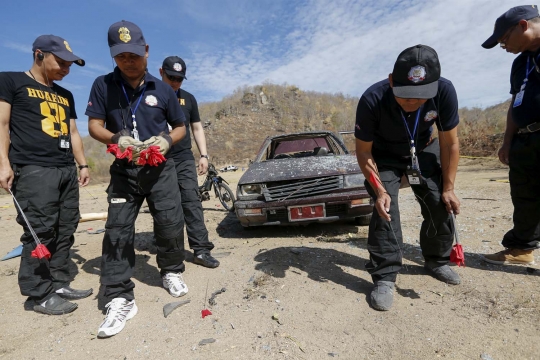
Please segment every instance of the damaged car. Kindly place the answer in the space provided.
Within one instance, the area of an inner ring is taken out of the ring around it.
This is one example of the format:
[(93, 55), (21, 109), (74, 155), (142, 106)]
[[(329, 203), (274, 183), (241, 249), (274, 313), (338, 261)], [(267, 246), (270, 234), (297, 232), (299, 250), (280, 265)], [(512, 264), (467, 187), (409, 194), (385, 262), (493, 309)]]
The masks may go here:
[(364, 186), (365, 179), (354, 155), (350, 154), (340, 136), (330, 131), (313, 131), (270, 136), (266, 138), (254, 160), (238, 182), (235, 212), (243, 228), (272, 225), (286, 225), (328, 222), (346, 219), (355, 219), (358, 225), (368, 225), (373, 211), (373, 203)]

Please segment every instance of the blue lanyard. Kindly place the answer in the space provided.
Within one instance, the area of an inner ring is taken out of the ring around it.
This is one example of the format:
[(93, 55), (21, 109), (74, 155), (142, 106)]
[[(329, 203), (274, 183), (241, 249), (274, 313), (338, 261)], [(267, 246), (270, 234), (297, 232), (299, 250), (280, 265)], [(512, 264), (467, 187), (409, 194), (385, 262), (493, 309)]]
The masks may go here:
[(528, 78), (530, 74), (533, 70), (535, 67), (534, 63), (529, 70), (530, 57), (531, 56), (527, 57), (526, 70), (526, 74), (525, 78), (523, 82), (523, 85), (526, 85)]
[(405, 117), (402, 111), (401, 110), (401, 115), (404, 122), (405, 127), (409, 136), (411, 143), (414, 144), (414, 137), (416, 133), (419, 120), (420, 113), (423, 108), (423, 104), (417, 111), (415, 123), (414, 128), (412, 134), (411, 133)]
[(145, 85), (134, 109), (131, 107), (131, 103), (129, 100), (129, 98), (125, 89), (123, 82), (121, 82), (122, 89), (126, 98), (128, 105), (132, 114), (132, 116), (133, 126), (136, 127), (136, 116), (135, 114), (143, 96), (146, 89), (146, 85)]

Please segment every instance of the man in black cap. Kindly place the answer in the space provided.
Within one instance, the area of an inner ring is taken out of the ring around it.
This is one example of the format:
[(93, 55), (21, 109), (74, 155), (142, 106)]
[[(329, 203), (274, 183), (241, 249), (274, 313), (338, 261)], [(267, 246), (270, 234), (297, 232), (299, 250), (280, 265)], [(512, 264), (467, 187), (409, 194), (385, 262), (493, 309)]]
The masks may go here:
[(181, 88), (183, 81), (187, 80), (186, 76), (187, 66), (181, 57), (171, 56), (165, 59), (159, 71), (163, 81), (171, 86), (176, 93), (180, 105), (186, 118), (186, 138), (174, 145), (167, 155), (167, 157), (174, 159), (179, 187), (181, 192), (182, 205), (189, 245), (194, 251), (194, 263), (211, 268), (219, 267), (219, 261), (209, 254), (214, 247), (208, 238), (208, 232), (205, 225), (202, 205), (199, 196), (195, 159), (191, 147), (190, 127), (200, 154), (198, 166), (198, 175), (204, 175), (208, 169), (208, 156), (204, 131), (199, 115), (197, 102), (194, 96)]
[(494, 254), (484, 255), (484, 260), (490, 263), (503, 265), (510, 264), (522, 264), (526, 265), (534, 263), (534, 249), (540, 248), (540, 75), (538, 66), (540, 58), (540, 20), (538, 7), (534, 5), (513, 7), (496, 20), (493, 34), (481, 45), (489, 50), (498, 44), (508, 52), (519, 55), (513, 62), (510, 80), (512, 99), (507, 115), (507, 122), (503, 143), (498, 153), (501, 162), (509, 166), (509, 175), (511, 196), (514, 207), (513, 219), (514, 227), (503, 236), (502, 244), (506, 249)]
[[(393, 302), (394, 285), (402, 264), (402, 236), (398, 203), (398, 193), (404, 175), (419, 202), (424, 220), (420, 232), (420, 244), (425, 261), (425, 269), (436, 278), (449, 284), (460, 284), (460, 277), (448, 265), (453, 239), (453, 230), (450, 213), (459, 214), (460, 203), (454, 192), (454, 184), (459, 156), (459, 147), (457, 135), (457, 126), (459, 122), (457, 96), (451, 81), (440, 77), (440, 65), (436, 51), (426, 45), (418, 45), (406, 49), (400, 54), (389, 77), (373, 85), (365, 91), (358, 104), (355, 129), (357, 159), (367, 182), (366, 187), (376, 203), (369, 228), (368, 245), (370, 260), (366, 265), (375, 285), (371, 295), (371, 305), (378, 310), (389, 310)], [(437, 126), (439, 139), (432, 139), (432, 124)]]
[[(82, 141), (76, 126), (76, 112), (72, 93), (54, 83), (68, 76), (72, 62), (82, 67), (86, 63), (73, 53), (67, 41), (55, 35), (41, 35), (33, 42), (33, 65), (28, 72), (0, 72), (0, 185), (3, 189), (12, 191), (29, 223), (42, 244), (46, 246), (51, 255), (50, 260), (34, 258), (31, 254), (37, 244), (20, 211), (16, 221), (23, 226), (24, 234), (20, 237), (23, 247), (18, 279), (21, 293), (29, 297), (24, 307), (32, 307), (34, 311), (51, 315), (58, 315), (71, 312), (77, 308), (77, 304), (66, 301), (85, 298), (91, 294), (93, 289), (75, 290), (68, 285), (72, 278), (69, 271), (69, 251), (74, 242), (74, 236), (79, 220), (79, 186), (86, 186), (90, 179), (88, 166), (85, 159)], [(79, 176), (74, 162), (79, 164)]]
[[(110, 52), (117, 66), (112, 73), (97, 78), (92, 87), (86, 112), (89, 117), (89, 132), (92, 137), (105, 144), (117, 144), (121, 152), (131, 147), (134, 155), (133, 162), (126, 158), (114, 160), (110, 170), (111, 178), (107, 191), (109, 205), (108, 216), (102, 250), (101, 281), (105, 288), (104, 295), (109, 299), (107, 315), (98, 331), (98, 337), (108, 337), (117, 334), (124, 328), (126, 321), (135, 316), (138, 310), (134, 298), (134, 284), (131, 278), (135, 261), (134, 245), (135, 223), (141, 204), (146, 200), (154, 220), (154, 232), (157, 244), (157, 263), (161, 271), (163, 286), (175, 297), (186, 295), (188, 289), (181, 274), (184, 270), (184, 249), (183, 218), (180, 194), (177, 183), (174, 160), (170, 159), (155, 166), (137, 166), (136, 162), (141, 150), (156, 145), (162, 155), (166, 155), (172, 145), (185, 136), (184, 116), (174, 92), (170, 87), (147, 72), (148, 47), (139, 26), (127, 21), (120, 21), (110, 26), (108, 33)], [(168, 124), (173, 128), (169, 133)]]

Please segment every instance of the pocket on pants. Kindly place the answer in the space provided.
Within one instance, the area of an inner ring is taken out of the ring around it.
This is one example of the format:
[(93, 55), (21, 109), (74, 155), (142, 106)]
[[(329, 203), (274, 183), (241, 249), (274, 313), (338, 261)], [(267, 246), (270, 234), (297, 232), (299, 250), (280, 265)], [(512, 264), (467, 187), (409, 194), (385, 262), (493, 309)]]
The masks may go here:
[(154, 203), (153, 206), (155, 211), (154, 215), (155, 224), (164, 225), (174, 224), (180, 221), (177, 206), (176, 201), (171, 199), (164, 199)]
[(75, 200), (71, 200), (73, 201), (67, 201), (63, 203), (62, 212), (61, 211), (60, 221), (64, 223), (78, 223), (80, 217), (79, 206), (79, 201)]

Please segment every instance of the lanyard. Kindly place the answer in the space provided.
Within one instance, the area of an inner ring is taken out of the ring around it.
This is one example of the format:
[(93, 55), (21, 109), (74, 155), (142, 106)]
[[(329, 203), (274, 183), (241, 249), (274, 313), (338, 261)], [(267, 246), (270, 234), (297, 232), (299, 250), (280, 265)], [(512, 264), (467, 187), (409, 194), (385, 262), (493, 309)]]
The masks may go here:
[(521, 88), (521, 90), (524, 90), (526, 85), (528, 81), (528, 77), (535, 67), (534, 63), (529, 70), (530, 57), (531, 56), (527, 57), (526, 70), (526, 75), (524, 81), (523, 79), (523, 84)]
[(136, 120), (136, 115), (135, 115), (140, 103), (146, 89), (146, 84), (144, 87), (134, 108), (131, 107), (131, 103), (128, 96), (124, 86), (123, 82), (121, 82), (122, 89), (131, 112), (132, 121), (133, 127), (133, 136), (136, 140), (140, 140), (139, 139)]
[(402, 111), (401, 112), (401, 116), (404, 122), (405, 127), (410, 140), (410, 148), (412, 164), (412, 168), (416, 170), (419, 170), (419, 165), (418, 160), (416, 154), (416, 150), (414, 141), (414, 137), (416, 134), (419, 121), (420, 114), (423, 108), (423, 104), (417, 111), (415, 123), (412, 134), (407, 123), (407, 121)]

